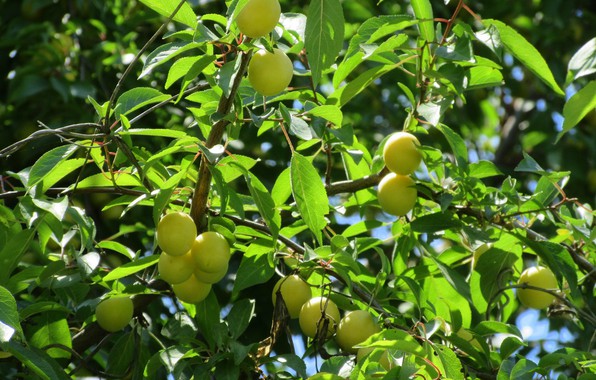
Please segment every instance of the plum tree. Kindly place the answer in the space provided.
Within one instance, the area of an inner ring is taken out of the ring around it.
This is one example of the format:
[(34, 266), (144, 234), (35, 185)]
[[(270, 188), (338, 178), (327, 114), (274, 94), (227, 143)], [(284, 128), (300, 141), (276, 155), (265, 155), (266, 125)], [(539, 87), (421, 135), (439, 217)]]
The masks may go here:
[(281, 14), (281, 8), (278, 0), (249, 0), (239, 13), (236, 19), (237, 26), (242, 33), (251, 38), (258, 38), (266, 35), (270, 33), (278, 22)]
[(209, 273), (221, 273), (226, 270), (231, 256), (229, 243), (227, 241), (224, 236), (216, 232), (208, 231), (197, 236), (192, 246), (191, 251), (193, 257), (195, 261), (196, 268), (201, 271)]
[(181, 256), (187, 253), (190, 249), (197, 235), (197, 231), (196, 226), (193, 220), (188, 214), (181, 212), (172, 212), (161, 218), (158, 224), (157, 231), (157, 241), (160, 248), (165, 252), (173, 256)]
[(208, 295), (211, 290), (212, 285), (198, 280), (193, 273), (186, 281), (181, 283), (172, 285), (173, 290), (178, 299), (187, 303), (191, 303), (192, 304), (197, 303), (205, 299)]
[[(525, 269), (520, 276), (518, 281), (518, 285), (523, 286), (524, 284), (548, 290), (554, 290), (558, 289), (557, 281), (555, 276), (549, 268), (541, 266), (536, 266)], [(532, 289), (517, 288), (517, 295), (521, 303), (527, 307), (537, 309), (543, 309), (549, 306), (555, 298), (553, 295), (543, 291)]]
[(133, 316), (134, 306), (130, 297), (126, 296), (115, 296), (102, 300), (97, 306), (95, 312), (96, 319), (99, 325), (105, 330), (109, 332), (115, 332), (120, 330), (127, 326)]
[(338, 325), (335, 339), (341, 349), (350, 353), (356, 353), (358, 349), (353, 347), (367, 339), (372, 335), (380, 331), (380, 329), (373, 316), (370, 312), (363, 310), (355, 310), (347, 313), (345, 315), (340, 321)]
[(340, 315), (338, 307), (333, 301), (326, 297), (319, 296), (309, 299), (302, 307), (299, 314), (299, 324), (303, 334), (311, 338), (317, 337), (322, 338), (326, 326), (326, 338), (331, 337), (336, 330), (336, 326), (340, 319)]
[(290, 318), (298, 318), (300, 313), (301, 307), (313, 296), (309, 285), (296, 274), (280, 278), (275, 285), (272, 292), (272, 302), (275, 306), (277, 299), (278, 293), (280, 293), (290, 316)]
[(281, 92), (288, 86), (292, 79), (293, 73), (293, 67), (292, 62), (288, 56), (284, 52), (276, 48), (272, 52), (262, 49), (256, 52), (251, 58), (248, 69), (248, 78), (250, 83), (255, 90), (262, 95), (267, 96), (275, 95)]
[(383, 157), (386, 165), (389, 170), (397, 174), (404, 175), (412, 174), (419, 166), (422, 159), (422, 155), (418, 148), (420, 144), (417, 137), (407, 132), (396, 132), (389, 137), (384, 146), (383, 153)]
[(195, 268), (195, 264), (190, 249), (186, 254), (179, 256), (173, 256), (163, 252), (160, 255), (158, 263), (158, 270), (160, 275), (163, 280), (171, 284), (177, 284), (185, 281), (191, 276)]
[(417, 192), (414, 181), (409, 176), (405, 176), (393, 173), (389, 173), (383, 177), (378, 186), (378, 190), (377, 194), (379, 203), (384, 212), (397, 216), (402, 216), (408, 213), (415, 205), (417, 198)]

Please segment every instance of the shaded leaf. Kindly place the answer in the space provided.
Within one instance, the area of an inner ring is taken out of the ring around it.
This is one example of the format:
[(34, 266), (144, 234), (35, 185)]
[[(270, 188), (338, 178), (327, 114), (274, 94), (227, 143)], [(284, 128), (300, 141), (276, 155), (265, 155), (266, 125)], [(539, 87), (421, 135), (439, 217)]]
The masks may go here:
[(238, 293), (242, 290), (254, 285), (264, 283), (270, 279), (274, 273), (274, 266), (272, 260), (272, 256), (274, 250), (270, 241), (259, 239), (251, 244), (243, 256), (236, 277), (232, 294), (233, 298), (237, 297)]

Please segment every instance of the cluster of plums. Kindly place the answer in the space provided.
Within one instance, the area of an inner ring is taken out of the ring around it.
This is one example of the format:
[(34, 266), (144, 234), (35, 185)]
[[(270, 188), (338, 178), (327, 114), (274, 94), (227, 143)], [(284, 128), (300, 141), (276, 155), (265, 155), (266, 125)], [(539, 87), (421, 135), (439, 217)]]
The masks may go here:
[(407, 214), (415, 205), (417, 198), (417, 192), (415, 182), (410, 176), (418, 167), (422, 160), (422, 155), (419, 149), (420, 144), (417, 138), (413, 135), (407, 132), (396, 132), (389, 137), (386, 142), (383, 151), (383, 157), (387, 168), (389, 169), (390, 173), (384, 176), (378, 186), (378, 200), (381, 207), (385, 212), (396, 216), (402, 216)]
[[(356, 360), (360, 360), (371, 352), (374, 348), (359, 348), (358, 345), (366, 340), (371, 336), (381, 330), (373, 315), (367, 310), (354, 310), (346, 312), (343, 318), (340, 317), (340, 312), (337, 306), (330, 298), (323, 296), (312, 297), (311, 287), (297, 274), (282, 277), (273, 288), (272, 301), (274, 305), (278, 302), (278, 295), (282, 298), (290, 318), (298, 318), (300, 329), (304, 335), (321, 340), (325, 340), (333, 337), (340, 348), (345, 352), (358, 355)], [(380, 360), (380, 364), (388, 370), (393, 365), (388, 355), (385, 351)]]
[[(265, 49), (259, 49), (252, 57), (248, 69), (248, 78), (251, 85), (258, 93), (264, 96), (270, 96), (275, 95), (283, 91), (289, 84), (293, 76), (293, 65), (286, 53), (275, 47), (272, 52)], [(268, 35), (278, 23), (281, 13), (281, 8), (278, 0), (249, 0), (239, 13), (236, 19), (236, 23), (240, 32), (249, 37), (255, 39)]]

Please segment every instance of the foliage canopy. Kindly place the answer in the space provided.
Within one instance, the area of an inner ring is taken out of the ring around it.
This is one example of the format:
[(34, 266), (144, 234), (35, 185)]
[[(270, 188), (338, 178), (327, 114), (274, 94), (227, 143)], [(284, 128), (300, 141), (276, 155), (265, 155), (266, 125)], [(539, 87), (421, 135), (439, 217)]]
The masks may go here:
[[(256, 40), (244, 37), (234, 21), (248, 0), (206, 1), (151, 0), (71, 1), (27, 0), (0, 3), (0, 69), (7, 82), (0, 84), (0, 170), (0, 372), (7, 378), (67, 379), (88, 376), (141, 379), (173, 377), (177, 379), (304, 378), (321, 371), (321, 378), (531, 379), (537, 376), (588, 379), (596, 376), (596, 232), (593, 207), (596, 200), (596, 37), (591, 35), (596, 18), (591, 1), (508, 2), (323, 0), (281, 2), (282, 15), (273, 32)], [(205, 299), (194, 304), (180, 301), (157, 271), (160, 252), (155, 232), (162, 215), (179, 210), (190, 214), (200, 232), (215, 231), (233, 247), (226, 277), (211, 286)], [(331, 300), (344, 315), (351, 310), (371, 311), (380, 331), (360, 344), (374, 349), (363, 360), (341, 350), (332, 335), (338, 318), (320, 319), (313, 340), (304, 336), (279, 297), (271, 305), (273, 287), (283, 275), (298, 274), (310, 287), (312, 296)], [(383, 160), (384, 145), (391, 133), (404, 130), (418, 137), (423, 162), (410, 177), (418, 193), (413, 210), (398, 218), (382, 211), (375, 187), (389, 172)], [(291, 57), (294, 71), (289, 88), (267, 98), (256, 93), (245, 76), (253, 51), (277, 48)], [(516, 288), (536, 289), (517, 280), (524, 269), (539, 264), (552, 270), (558, 288), (543, 290), (556, 298), (547, 309), (532, 313), (517, 301)], [(135, 316), (123, 330), (107, 334), (96, 322), (95, 308), (107, 296), (131, 297)], [(549, 333), (539, 337), (525, 334), (523, 321), (536, 314)]]

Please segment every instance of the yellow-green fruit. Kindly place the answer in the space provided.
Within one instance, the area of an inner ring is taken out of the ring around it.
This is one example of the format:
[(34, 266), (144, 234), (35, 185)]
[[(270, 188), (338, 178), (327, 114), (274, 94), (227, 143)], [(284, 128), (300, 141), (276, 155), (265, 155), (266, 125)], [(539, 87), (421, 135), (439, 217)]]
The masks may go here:
[(267, 96), (275, 95), (283, 91), (290, 84), (293, 74), (293, 66), (291, 61), (287, 55), (282, 51), (278, 49), (274, 49), (273, 53), (266, 50), (260, 50), (253, 55), (249, 64), (248, 71), (248, 79), (255, 91), (262, 95)]
[(198, 268), (194, 267), (194, 274), (197, 279), (202, 282), (210, 284), (214, 284), (218, 282), (223, 279), (226, 275), (228, 270), (228, 265), (226, 265), (225, 269), (219, 272), (212, 273), (203, 271)]
[[(526, 284), (532, 286), (549, 290), (557, 290), (558, 288), (556, 277), (550, 269), (542, 266), (538, 266), (528, 268), (522, 272), (518, 282), (518, 285)], [(548, 293), (538, 290), (518, 288), (517, 291), (517, 295), (521, 303), (527, 307), (537, 309), (542, 309), (546, 308), (552, 303), (555, 298), (554, 296)]]
[(389, 173), (383, 178), (379, 184), (377, 193), (380, 206), (385, 212), (396, 216), (402, 216), (408, 213), (415, 205), (417, 198), (417, 192), (414, 181), (410, 177), (396, 174), (394, 173)]
[[(379, 359), (379, 363), (385, 370), (389, 371), (393, 367), (392, 362), (389, 357), (388, 351), (384, 351), (381, 355)], [(356, 359), (357, 362), (360, 362), (373, 351), (374, 351), (375, 347), (362, 347), (357, 350)]]
[(194, 268), (194, 260), (189, 249), (187, 253), (181, 256), (173, 256), (163, 252), (160, 255), (158, 263), (158, 270), (160, 275), (163, 280), (171, 284), (177, 284), (185, 281), (192, 275)]
[(308, 337), (313, 338), (322, 334), (325, 326), (327, 327), (326, 337), (328, 338), (332, 336), (340, 319), (340, 313), (335, 303), (326, 297), (313, 297), (302, 306), (299, 315), (299, 324), (302, 331)]
[(421, 162), (422, 156), (418, 148), (420, 144), (417, 138), (412, 134), (405, 132), (398, 132), (391, 135), (385, 144), (383, 152), (383, 158), (388, 169), (393, 172), (402, 175), (407, 175), (411, 174), (417, 169)]
[(227, 270), (229, 260), (231, 255), (230, 251), (230, 247), (225, 237), (218, 233), (212, 231), (208, 231), (197, 236), (192, 246), (191, 252), (195, 261), (196, 268), (203, 272), (214, 273), (220, 273), (223, 271)]
[(289, 275), (278, 280), (273, 289), (272, 298), (273, 305), (276, 304), (278, 292), (280, 293), (288, 311), (290, 318), (298, 318), (302, 307), (307, 301), (311, 299), (312, 295), (310, 286), (297, 275)]
[(354, 347), (367, 339), (372, 335), (380, 331), (380, 328), (377, 324), (373, 316), (368, 311), (362, 310), (355, 310), (347, 313), (341, 320), (338, 325), (335, 339), (340, 348), (344, 351), (351, 353), (356, 353), (358, 349)]
[(278, 22), (281, 14), (281, 8), (278, 0), (249, 0), (239, 13), (236, 19), (237, 26), (242, 33), (251, 38), (258, 38), (269, 34), (274, 28)]
[(182, 212), (174, 212), (168, 214), (161, 218), (157, 228), (157, 240), (158, 244), (163, 251), (173, 256), (181, 256), (185, 254), (190, 250), (197, 235), (196, 225), (193, 220), (189, 215)]
[(128, 325), (133, 316), (134, 307), (131, 299), (127, 296), (119, 296), (108, 298), (102, 301), (97, 305), (95, 313), (97, 322), (103, 329), (109, 332), (115, 332), (122, 329)]
[(211, 285), (200, 281), (192, 274), (189, 279), (179, 284), (172, 285), (173, 290), (178, 299), (184, 302), (193, 304), (201, 301), (205, 299), (208, 295), (211, 289)]

